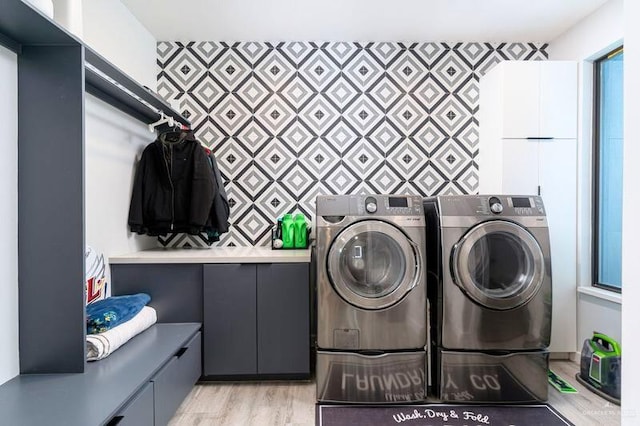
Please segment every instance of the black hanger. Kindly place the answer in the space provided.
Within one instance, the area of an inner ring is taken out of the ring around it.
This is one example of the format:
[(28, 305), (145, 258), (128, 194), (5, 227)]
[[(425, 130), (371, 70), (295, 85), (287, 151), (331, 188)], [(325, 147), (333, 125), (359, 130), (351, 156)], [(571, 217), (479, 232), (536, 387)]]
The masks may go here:
[(174, 144), (178, 144), (188, 139), (193, 139), (192, 135), (192, 131), (189, 129), (184, 129), (179, 125), (177, 125), (172, 128), (164, 131), (160, 133), (158, 137), (160, 141), (164, 144), (168, 144), (172, 145)]
[(164, 144), (168, 144), (172, 145), (174, 144), (178, 144), (184, 141), (188, 135), (189, 132), (184, 130), (169, 130), (171, 131), (166, 131), (162, 133), (158, 136), (159, 140)]

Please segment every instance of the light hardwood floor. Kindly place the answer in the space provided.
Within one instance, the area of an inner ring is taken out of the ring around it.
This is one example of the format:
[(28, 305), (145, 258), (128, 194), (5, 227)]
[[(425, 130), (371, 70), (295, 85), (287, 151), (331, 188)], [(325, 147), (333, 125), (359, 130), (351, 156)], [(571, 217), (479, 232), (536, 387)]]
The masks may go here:
[[(222, 382), (197, 384), (177, 411), (169, 426), (308, 426), (315, 424), (315, 382), (238, 382), (234, 383)], [(577, 426), (614, 426), (620, 424), (620, 407), (599, 397), (578, 383), (574, 377), (579, 368), (573, 361), (551, 361), (551, 369), (579, 391), (575, 394), (563, 394), (550, 386), (549, 393), (549, 403)]]

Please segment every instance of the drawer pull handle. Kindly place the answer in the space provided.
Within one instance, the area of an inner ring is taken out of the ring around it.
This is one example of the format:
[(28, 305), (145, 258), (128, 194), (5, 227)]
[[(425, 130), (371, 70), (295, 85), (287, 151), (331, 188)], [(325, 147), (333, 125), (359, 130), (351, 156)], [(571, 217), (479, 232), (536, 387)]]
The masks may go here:
[(176, 352), (175, 357), (176, 355), (179, 359), (188, 349), (187, 347), (182, 347)]
[(114, 426), (120, 423), (124, 418), (124, 416), (114, 416), (116, 417), (112, 418), (106, 426)]

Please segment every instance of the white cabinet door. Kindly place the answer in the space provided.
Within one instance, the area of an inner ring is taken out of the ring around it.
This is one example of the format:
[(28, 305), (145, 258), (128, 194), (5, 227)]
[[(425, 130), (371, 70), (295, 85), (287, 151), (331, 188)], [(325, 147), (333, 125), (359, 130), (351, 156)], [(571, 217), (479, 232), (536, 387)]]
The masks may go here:
[(576, 246), (577, 236), (577, 168), (577, 143), (575, 139), (553, 139), (539, 142), (540, 150), (540, 174), (541, 194), (546, 210), (550, 236), (550, 240), (553, 295), (552, 336), (550, 348), (551, 352), (574, 352), (576, 348), (576, 286), (577, 264)]
[(503, 149), (502, 156), (502, 184), (501, 193), (511, 195), (536, 195), (539, 183), (539, 144), (537, 140), (517, 139), (503, 139), (502, 144)]
[(503, 95), (503, 138), (525, 138), (538, 136), (539, 132), (539, 88), (540, 70), (538, 62), (528, 61), (506, 61), (501, 64), (504, 68), (502, 85)]
[(551, 61), (541, 62), (540, 71), (540, 92), (539, 96), (540, 106), (540, 128), (538, 136), (571, 139), (577, 138), (577, 106), (578, 102), (577, 85), (577, 63), (569, 61)]

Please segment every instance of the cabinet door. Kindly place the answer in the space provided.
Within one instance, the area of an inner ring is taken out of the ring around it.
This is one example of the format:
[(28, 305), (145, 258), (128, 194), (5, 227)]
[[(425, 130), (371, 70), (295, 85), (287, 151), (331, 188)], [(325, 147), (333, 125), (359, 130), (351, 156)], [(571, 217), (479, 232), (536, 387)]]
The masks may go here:
[(568, 61), (543, 61), (540, 65), (540, 130), (538, 136), (543, 137), (566, 138), (577, 138), (578, 95), (577, 90), (577, 63)]
[(235, 375), (256, 374), (257, 370), (256, 321), (256, 266), (252, 264), (213, 264), (204, 266), (204, 306), (203, 353), (204, 375)]
[(301, 374), (308, 375), (310, 371), (310, 318), (309, 264), (258, 264), (257, 280), (258, 344), (258, 374)]
[(555, 139), (548, 141), (540, 141), (541, 195), (546, 209), (549, 228), (553, 293), (552, 332), (550, 350), (556, 352), (576, 352), (576, 342), (576, 268), (577, 261), (576, 252), (577, 230), (577, 143), (575, 139)]
[(539, 177), (539, 163), (538, 158), (539, 152), (539, 144), (537, 140), (517, 139), (506, 139), (502, 141), (503, 150), (502, 167), (502, 188), (500, 192), (504, 194), (521, 195), (534, 195), (538, 193)]
[(507, 61), (501, 66), (504, 66), (503, 95), (504, 102), (503, 109), (503, 138), (525, 138), (538, 136), (539, 130), (539, 96), (540, 70), (538, 61)]

